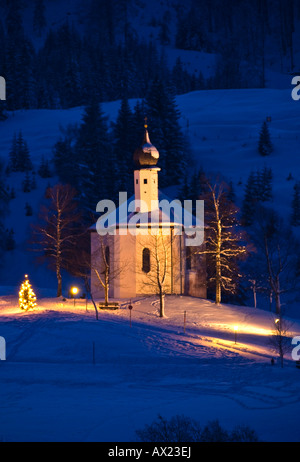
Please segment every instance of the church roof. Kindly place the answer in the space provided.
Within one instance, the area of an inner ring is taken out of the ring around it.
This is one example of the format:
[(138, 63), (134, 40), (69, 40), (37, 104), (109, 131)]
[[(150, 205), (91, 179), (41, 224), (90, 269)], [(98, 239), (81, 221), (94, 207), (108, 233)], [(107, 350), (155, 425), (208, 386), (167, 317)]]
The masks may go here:
[[(205, 225), (185, 208), (181, 206), (177, 208), (171, 208), (169, 214), (167, 214), (160, 209), (156, 212), (148, 212), (138, 214), (141, 218), (140, 223), (140, 228), (146, 225), (155, 224), (164, 227), (169, 227), (170, 224), (176, 228), (182, 228), (183, 224), (185, 224), (185, 228), (191, 228), (196, 226), (201, 227)], [(135, 202), (135, 196), (133, 195), (128, 199), (126, 203), (116, 209), (111, 215), (106, 217), (106, 221), (117, 228), (136, 226), (136, 224), (131, 225), (130, 221), (136, 214), (136, 212), (128, 212), (128, 205)], [(159, 192), (159, 202), (165, 200), (170, 204), (173, 203), (171, 199), (160, 191)], [(96, 231), (96, 224), (89, 229), (92, 231)]]

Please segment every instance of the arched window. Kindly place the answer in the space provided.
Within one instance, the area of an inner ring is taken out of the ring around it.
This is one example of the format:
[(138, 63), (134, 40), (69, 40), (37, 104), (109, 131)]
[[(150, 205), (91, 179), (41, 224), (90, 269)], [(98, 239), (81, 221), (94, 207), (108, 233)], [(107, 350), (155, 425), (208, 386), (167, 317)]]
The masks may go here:
[(142, 259), (142, 268), (143, 272), (148, 273), (150, 272), (150, 251), (148, 248), (144, 248), (143, 250)]

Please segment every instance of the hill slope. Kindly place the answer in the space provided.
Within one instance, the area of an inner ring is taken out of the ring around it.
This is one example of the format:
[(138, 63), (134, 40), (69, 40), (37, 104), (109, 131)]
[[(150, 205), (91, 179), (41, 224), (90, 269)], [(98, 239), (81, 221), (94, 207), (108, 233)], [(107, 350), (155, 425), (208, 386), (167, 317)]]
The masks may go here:
[[(287, 218), (290, 213), (291, 197), (295, 181), (300, 180), (300, 165), (297, 161), (300, 131), (300, 102), (293, 101), (289, 90), (266, 90), (255, 90), (200, 91), (177, 97), (177, 103), (182, 115), (181, 122), (183, 128), (189, 136), (196, 164), (203, 167), (206, 172), (219, 173), (233, 183), (239, 205), (243, 197), (245, 183), (251, 170), (256, 170), (266, 165), (273, 170), (274, 207)], [(8, 184), (15, 187), (18, 196), (11, 203), (11, 215), (7, 218), (6, 227), (14, 227), (18, 246), (15, 252), (8, 254), (1, 273), (1, 285), (17, 286), (25, 273), (32, 272), (35, 280), (38, 287), (53, 288), (54, 278), (41, 268), (37, 271), (33, 265), (33, 255), (26, 253), (26, 240), (28, 236), (30, 223), (37, 219), (38, 208), (48, 182), (37, 178), (39, 188), (28, 195), (21, 191), (22, 174), (13, 174), (7, 180)], [(19, 111), (9, 115), (8, 119), (0, 125), (0, 155), (6, 162), (13, 134), (22, 130), (24, 138), (28, 143), (34, 164), (38, 166), (42, 156), (51, 160), (53, 147), (60, 135), (60, 127), (65, 127), (71, 123), (80, 123), (83, 108), (75, 108), (67, 110), (41, 110)], [(262, 122), (268, 117), (272, 118), (269, 127), (275, 150), (270, 157), (262, 158), (257, 151), (258, 136)], [(115, 119), (121, 102), (103, 103), (103, 109), (111, 121)], [(24, 207), (26, 202), (32, 203), (34, 211), (33, 217), (25, 217)], [(292, 172), (293, 180), (287, 181), (288, 174)], [(49, 182), (53, 184), (58, 180), (51, 178)], [(130, 101), (133, 107), (136, 101)], [(155, 140), (150, 138), (154, 145)]]

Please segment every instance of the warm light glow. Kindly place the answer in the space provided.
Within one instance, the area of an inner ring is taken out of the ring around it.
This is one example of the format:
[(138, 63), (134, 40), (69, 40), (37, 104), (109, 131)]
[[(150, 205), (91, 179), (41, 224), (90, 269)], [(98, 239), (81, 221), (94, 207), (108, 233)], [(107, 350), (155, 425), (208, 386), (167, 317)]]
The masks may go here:
[(238, 331), (238, 326), (234, 326), (234, 331)]
[(78, 292), (78, 288), (76, 287), (72, 287), (71, 291), (73, 295), (76, 295)]
[(25, 280), (22, 284), (20, 288), (19, 295), (19, 303), (20, 309), (27, 311), (27, 310), (35, 308), (37, 306), (35, 293), (34, 292), (28, 279), (28, 275), (25, 275)]
[(280, 322), (280, 319), (276, 319), (275, 322), (276, 324)]

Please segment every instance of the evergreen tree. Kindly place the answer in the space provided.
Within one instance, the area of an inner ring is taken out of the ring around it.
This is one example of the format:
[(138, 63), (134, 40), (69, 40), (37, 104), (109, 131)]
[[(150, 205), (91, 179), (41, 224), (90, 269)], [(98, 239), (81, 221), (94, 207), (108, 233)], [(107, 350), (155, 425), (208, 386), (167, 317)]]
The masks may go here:
[(260, 155), (262, 156), (266, 156), (270, 155), (273, 151), (273, 147), (267, 123), (268, 122), (264, 121), (261, 130), (259, 138), (258, 149)]
[(7, 94), (7, 109), (12, 110), (34, 107), (36, 107), (35, 98), (35, 81), (33, 72), (35, 57), (35, 53), (33, 45), (24, 32), (22, 17), (22, 13), (23, 5), (21, 0), (12, 0), (7, 3), (6, 28), (6, 56)]
[(80, 200), (88, 214), (95, 213), (97, 203), (104, 198), (110, 198), (113, 193), (114, 187), (114, 163), (111, 157), (111, 147), (109, 141), (106, 120), (98, 102), (92, 101), (86, 108), (83, 116), (82, 123), (79, 130), (75, 148), (78, 161), (77, 189), (79, 192)]
[(234, 182), (230, 181), (228, 187), (228, 192), (227, 197), (231, 202), (235, 203), (236, 199), (236, 196), (234, 188), (233, 183)]
[(6, 230), (5, 248), (6, 251), (12, 251), (15, 249), (16, 245), (14, 236), (14, 232), (12, 228), (10, 230)]
[(11, 144), (11, 148), (9, 154), (9, 161), (8, 168), (10, 172), (17, 172), (19, 168), (18, 149), (17, 141), (17, 137), (15, 133)]
[(133, 191), (132, 173), (133, 167), (133, 153), (136, 146), (134, 145), (136, 137), (136, 135), (133, 131), (134, 128), (133, 123), (133, 115), (128, 102), (127, 98), (123, 98), (116, 122), (113, 128), (113, 158), (115, 163), (116, 175), (117, 178), (116, 183), (116, 192), (122, 191), (126, 191), (131, 195)]
[(30, 309), (34, 309), (37, 305), (36, 300), (36, 296), (34, 292), (30, 283), (27, 275), (25, 275), (25, 280), (22, 284), (19, 293), (19, 305), (21, 310), (23, 310), (27, 311)]
[(153, 81), (146, 100), (146, 108), (149, 121), (149, 130), (151, 141), (157, 148), (160, 153), (159, 165), (162, 170), (160, 177), (162, 186), (167, 186), (176, 184), (180, 184), (183, 175), (185, 175), (187, 164), (187, 154), (186, 156), (187, 144), (179, 124), (180, 113), (177, 107), (174, 94), (171, 88), (163, 81), (157, 78)]
[(28, 171), (27, 170), (25, 178), (22, 184), (22, 189), (24, 193), (28, 193), (31, 192), (31, 179)]
[(244, 226), (250, 226), (253, 222), (255, 212), (258, 201), (258, 186), (257, 175), (252, 171), (249, 176), (246, 184), (244, 197), (242, 205), (242, 214), (241, 221)]
[(51, 171), (50, 170), (49, 163), (48, 159), (45, 159), (43, 155), (38, 171), (38, 173), (40, 177), (46, 179), (46, 178), (50, 178), (52, 175)]
[[(75, 187), (78, 182), (78, 172), (76, 146), (76, 141), (78, 134), (78, 130), (77, 126), (68, 126), (61, 137), (57, 142), (54, 147), (53, 152), (53, 161), (55, 169), (55, 172), (63, 184), (69, 184)], [(42, 174), (44, 171), (42, 169)]]
[(261, 202), (263, 202), (271, 200), (273, 195), (272, 192), (272, 187), (273, 173), (271, 168), (264, 167), (263, 170), (257, 173), (259, 186), (258, 187), (258, 197)]
[(42, 33), (45, 28), (47, 24), (45, 13), (45, 8), (44, 1), (42, 0), (36, 0), (35, 3), (34, 9), (33, 24), (33, 29), (37, 36), (41, 37)]
[(36, 180), (36, 176), (35, 172), (32, 172), (31, 179), (31, 185), (30, 183), (31, 190), (35, 190), (37, 187)]
[(291, 225), (296, 227), (300, 226), (300, 184), (298, 181), (294, 186), (294, 190), (292, 202), (292, 204)]
[(33, 211), (31, 205), (27, 203), (25, 205), (25, 216), (31, 216), (33, 215)]

